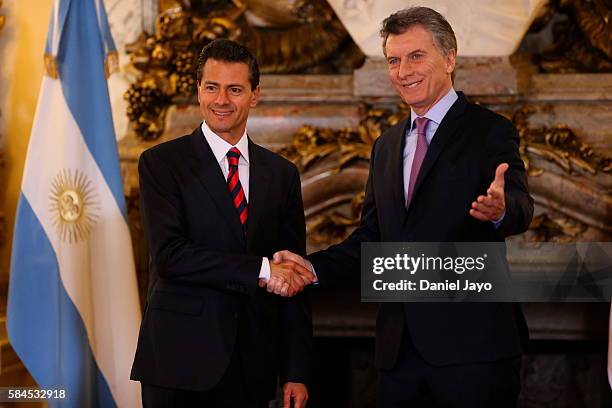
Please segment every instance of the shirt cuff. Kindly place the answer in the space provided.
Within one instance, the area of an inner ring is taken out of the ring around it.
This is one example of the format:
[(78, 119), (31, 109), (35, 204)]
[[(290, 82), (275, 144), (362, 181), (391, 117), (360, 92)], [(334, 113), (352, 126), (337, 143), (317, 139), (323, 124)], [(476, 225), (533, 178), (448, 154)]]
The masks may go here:
[(270, 266), (269, 261), (267, 257), (263, 257), (259, 275), (259, 279), (263, 279), (266, 283), (269, 281), (270, 277)]
[(318, 277), (313, 265), (312, 264), (309, 260), (305, 259), (308, 264), (310, 268), (309, 268), (314, 275), (316, 280), (311, 284), (313, 285), (317, 285), (319, 284)]
[(498, 229), (502, 222), (505, 216), (505, 213), (507, 212), (504, 211), (499, 219), (495, 221), (491, 221), (496, 229)]

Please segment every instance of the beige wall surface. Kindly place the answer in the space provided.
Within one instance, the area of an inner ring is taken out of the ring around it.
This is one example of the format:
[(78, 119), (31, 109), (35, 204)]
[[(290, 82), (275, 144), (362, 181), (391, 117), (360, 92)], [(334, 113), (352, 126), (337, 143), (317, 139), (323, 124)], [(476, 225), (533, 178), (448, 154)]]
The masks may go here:
[(5, 242), (0, 248), (0, 272), (5, 280), (9, 270), (13, 226), (15, 218), (16, 207), (20, 192), (21, 179), (43, 71), (43, 61), (44, 47), (52, 4), (52, 0), (5, 0), (0, 12), (7, 17), (4, 29), (0, 34), (0, 49), (2, 65), (0, 73), (0, 108), (2, 115), (0, 123), (0, 131), (5, 158), (4, 180), (2, 182), (5, 188), (2, 204), (5, 214), (6, 229)]
[[(13, 229), (17, 204), (27, 149), (43, 72), (43, 62), (44, 46), (52, 4), (52, 0), (4, 0), (0, 12), (6, 19), (4, 28), (0, 33), (0, 137), (5, 165), (0, 177), (0, 209), (4, 212), (5, 218), (4, 242), (0, 247), (0, 284), (4, 293), (0, 297), (0, 318), (4, 327), (4, 313), (6, 305), (6, 284), (8, 280)], [(1, 326), (1, 342), (3, 355), (0, 380), (1, 386), (35, 386), (34, 381), (18, 361), (13, 352), (7, 349), (5, 328)], [(42, 403), (23, 403), (23, 408), (40, 408)]]

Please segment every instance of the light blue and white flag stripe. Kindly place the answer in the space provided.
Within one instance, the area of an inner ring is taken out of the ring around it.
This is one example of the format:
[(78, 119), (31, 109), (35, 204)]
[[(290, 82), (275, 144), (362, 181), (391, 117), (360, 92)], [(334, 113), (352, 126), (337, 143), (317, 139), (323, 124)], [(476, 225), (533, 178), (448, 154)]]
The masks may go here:
[(41, 388), (66, 390), (66, 400), (50, 400), (51, 407), (140, 407), (139, 385), (128, 379), (136, 345), (140, 315), (134, 265), (105, 72), (105, 56), (114, 49), (102, 0), (56, 0), (49, 30), (46, 53), (56, 58), (58, 79), (44, 76), (29, 145), (17, 213), (11, 262), (7, 327), (11, 344)]

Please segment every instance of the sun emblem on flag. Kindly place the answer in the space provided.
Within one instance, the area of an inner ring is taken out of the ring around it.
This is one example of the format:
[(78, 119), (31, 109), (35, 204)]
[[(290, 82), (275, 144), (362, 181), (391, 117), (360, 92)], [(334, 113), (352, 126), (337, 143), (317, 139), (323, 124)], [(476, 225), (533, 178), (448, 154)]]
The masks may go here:
[(82, 171), (67, 169), (62, 169), (55, 177), (52, 183), (50, 199), (50, 207), (53, 217), (53, 222), (59, 237), (63, 242), (74, 243), (87, 239), (91, 230), (97, 221), (97, 211), (99, 208), (98, 196), (92, 183)]

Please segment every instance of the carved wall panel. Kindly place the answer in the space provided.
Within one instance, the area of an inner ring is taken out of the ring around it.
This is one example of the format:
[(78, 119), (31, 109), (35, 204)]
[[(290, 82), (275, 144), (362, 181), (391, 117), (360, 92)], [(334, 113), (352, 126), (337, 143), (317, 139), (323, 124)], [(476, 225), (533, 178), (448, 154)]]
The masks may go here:
[(195, 100), (197, 56), (204, 45), (217, 38), (228, 38), (244, 43), (256, 54), (263, 74), (288, 73), (333, 74), (349, 73), (363, 62), (364, 56), (355, 45), (327, 2), (323, 0), (279, 0), (273, 1), (251, 0), (239, 2), (221, 1), (199, 1), (168, 0), (161, 3), (154, 34), (142, 34), (138, 41), (126, 47), (131, 56), (132, 64), (140, 73), (140, 78), (124, 95), (129, 104), (127, 113), (135, 132), (145, 140), (155, 140), (163, 133), (166, 112), (169, 104)]
[(612, 3), (608, 0), (550, 0), (540, 11), (539, 15), (530, 28), (530, 33), (536, 33), (549, 28), (552, 32), (552, 42), (547, 48), (536, 54), (534, 59), (542, 72), (555, 73), (582, 72), (612, 72)]

